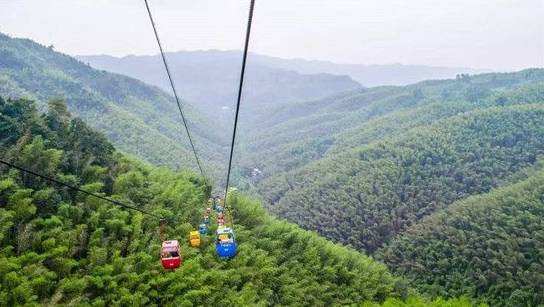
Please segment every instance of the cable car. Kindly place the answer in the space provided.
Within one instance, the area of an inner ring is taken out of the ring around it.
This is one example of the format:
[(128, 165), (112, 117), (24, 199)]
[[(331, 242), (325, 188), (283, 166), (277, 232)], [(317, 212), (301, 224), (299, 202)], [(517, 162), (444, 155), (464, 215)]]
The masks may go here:
[(199, 229), (199, 233), (202, 235), (206, 235), (207, 233), (207, 229), (206, 224), (200, 224)]
[(225, 209), (221, 206), (217, 206), (216, 210), (218, 213), (222, 213), (224, 210)]
[(211, 208), (209, 207), (207, 208), (206, 209), (206, 214), (209, 215), (211, 214)]
[(181, 255), (179, 246), (179, 242), (176, 240), (171, 240), (169, 241), (163, 241), (161, 248), (161, 261), (163, 268), (169, 270), (173, 270), (177, 268), (181, 265)]
[(209, 224), (209, 216), (205, 216), (204, 219), (204, 224)]
[(197, 231), (191, 231), (190, 234), (190, 245), (193, 247), (200, 247), (201, 240), (200, 237), (200, 233), (197, 229)]
[(216, 249), (217, 255), (221, 258), (225, 258), (234, 257), (237, 251), (237, 247), (234, 236), (233, 230), (230, 228), (222, 227), (218, 227), (216, 234)]

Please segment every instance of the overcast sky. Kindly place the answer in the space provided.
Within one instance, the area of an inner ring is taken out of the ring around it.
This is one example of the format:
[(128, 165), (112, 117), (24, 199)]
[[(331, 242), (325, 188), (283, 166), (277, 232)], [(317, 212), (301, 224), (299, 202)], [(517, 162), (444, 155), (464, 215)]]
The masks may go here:
[[(254, 52), (289, 58), (319, 59), (342, 63), (376, 64), (393, 63), (472, 67), (505, 70), (544, 66), (544, 0), (382, 0), (378, 1), (350, 0), (257, 0), (251, 47)], [(59, 50), (72, 55), (107, 54), (119, 56), (131, 54), (156, 54), (157, 50), (142, 0), (0, 0), (0, 31), (17, 37), (26, 37), (47, 45), (52, 44)], [(248, 0), (148, 0), (155, 16), (164, 45), (168, 51), (204, 49), (241, 49), (247, 16)]]

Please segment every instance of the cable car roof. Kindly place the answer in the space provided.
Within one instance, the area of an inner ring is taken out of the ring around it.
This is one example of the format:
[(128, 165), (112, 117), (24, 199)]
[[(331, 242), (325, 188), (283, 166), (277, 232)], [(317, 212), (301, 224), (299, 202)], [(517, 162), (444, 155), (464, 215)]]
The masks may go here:
[(217, 233), (218, 235), (221, 234), (232, 234), (233, 232), (234, 231), (230, 228), (220, 228), (222, 229), (217, 229)]
[(179, 242), (176, 240), (168, 240), (170, 241), (165, 241), (162, 243), (162, 247), (175, 247), (179, 246)]

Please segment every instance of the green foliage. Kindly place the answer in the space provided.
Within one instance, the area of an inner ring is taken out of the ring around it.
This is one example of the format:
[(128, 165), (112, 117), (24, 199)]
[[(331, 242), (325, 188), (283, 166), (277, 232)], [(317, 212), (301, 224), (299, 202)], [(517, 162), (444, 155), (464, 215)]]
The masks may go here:
[[(411, 128), (427, 126), (439, 120), (465, 112), (499, 105), (504, 106), (515, 104), (541, 103), (544, 95), (544, 69), (529, 69), (522, 72), (498, 74), (486, 74), (474, 76), (460, 80), (427, 81), (403, 87), (379, 87), (360, 90), (313, 101), (293, 102), (278, 104), (262, 112), (262, 116), (250, 115), (241, 123), (240, 150), (241, 161), (238, 172), (260, 188), (267, 188), (262, 179), (272, 176), (279, 175), (286, 171), (301, 168), (313, 161), (369, 143), (401, 134)], [(261, 175), (253, 177), (249, 171), (256, 167), (262, 171)], [(466, 93), (471, 91), (486, 93), (470, 98)], [(496, 102), (502, 100), (502, 105)]]
[[(387, 247), (390, 241), (426, 217), (443, 210), (453, 203), (472, 195), (486, 193), (493, 189), (526, 178), (526, 170), (532, 169), (544, 153), (544, 86), (542, 69), (532, 69), (517, 73), (464, 76), (455, 81), (429, 81), (407, 87), (366, 89), (358, 93), (287, 106), (269, 118), (272, 128), (254, 131), (246, 141), (253, 143), (245, 148), (241, 174), (244, 178), (242, 187), (251, 189), (266, 200), (271, 211), (306, 228), (318, 231), (321, 235), (372, 253)], [(391, 268), (402, 274), (410, 270), (426, 270), (423, 278), (414, 278), (417, 288), (433, 296), (483, 296), (482, 300), (497, 305), (533, 305), (542, 303), (532, 290), (540, 280), (532, 277), (530, 286), (519, 283), (521, 267), (501, 266), (482, 259), (481, 269), (493, 276), (468, 278), (449, 266), (449, 252), (438, 254), (426, 250), (421, 252), (443, 266), (443, 270), (433, 270), (435, 263), (425, 263), (423, 268), (411, 268), (412, 260), (406, 255), (404, 263), (391, 262)], [(530, 234), (535, 229), (528, 224), (519, 224), (519, 230)], [(538, 264), (542, 261), (533, 257), (526, 260), (525, 267)], [(447, 251), (467, 254), (452, 243)], [(539, 255), (539, 250), (532, 244), (526, 252)], [(491, 291), (485, 293), (476, 291), (483, 283)], [(477, 241), (489, 244), (497, 239), (481, 238)], [(250, 172), (257, 167), (262, 173)], [(508, 276), (497, 280), (503, 272)], [(442, 248), (437, 238), (437, 248)]]
[(371, 303), (366, 303), (361, 306), (366, 307), (376, 307), (380, 306), (387, 307), (422, 307), (426, 306), (431, 307), (472, 307), (474, 306), (485, 307), (488, 305), (481, 303), (483, 304), (476, 305), (469, 299), (465, 297), (449, 299), (438, 298), (432, 301), (427, 301), (419, 297), (410, 297), (404, 301), (394, 298), (390, 298), (381, 304)]
[(454, 296), (465, 295), (474, 297), (493, 306), (536, 306), (544, 303), (544, 226), (541, 221), (544, 214), (544, 171), (540, 171), (525, 181), (478, 196), (472, 197), (453, 204), (447, 209), (422, 220), (393, 241), (388, 247), (381, 251), (381, 258), (398, 272), (412, 279), (419, 290), (434, 296)]
[[(176, 172), (154, 167), (112, 151), (110, 146), (101, 146), (90, 152), (77, 137), (71, 142), (61, 142), (60, 134), (70, 133), (72, 118), (66, 117), (61, 125), (45, 125), (46, 118), (30, 114), (28, 117), (48, 127), (42, 134), (25, 133), (22, 137), (33, 141), (23, 146), (11, 145), (4, 158), (32, 167), (32, 160), (44, 167), (48, 174), (94, 191), (167, 217), (169, 221), (167, 236), (182, 241), (183, 266), (174, 272), (163, 271), (159, 261), (158, 221), (148, 216), (118, 208), (95, 198), (75, 194), (60, 187), (37, 183), (16, 172), (1, 168), (0, 190), (0, 305), (9, 305), (162, 306), (224, 305), (233, 306), (301, 305), (314, 306), (345, 305), (372, 302), (380, 303), (390, 298), (400, 299), (412, 293), (406, 283), (391, 274), (385, 266), (351, 249), (335, 245), (316, 235), (268, 216), (258, 202), (236, 194), (231, 194), (230, 203), (234, 208), (235, 229), (238, 246), (238, 256), (229, 260), (219, 260), (215, 254), (214, 237), (205, 235), (200, 249), (189, 248), (187, 237), (190, 230), (200, 222), (205, 202), (209, 195), (209, 188), (202, 179), (186, 172)], [(75, 164), (86, 165), (80, 177)], [(66, 159), (67, 156), (79, 156), (83, 160)], [(84, 139), (90, 134), (75, 133)]]
[[(94, 69), (71, 57), (26, 39), (15, 39), (0, 33), (0, 96), (36, 100), (40, 109), (50, 108), (45, 121), (48, 126), (59, 133), (59, 141), (73, 141), (74, 135), (65, 136), (63, 130), (67, 129), (67, 109), (76, 114), (92, 127), (105, 134), (119, 149), (129, 152), (154, 163), (174, 167), (195, 168), (189, 145), (181, 124), (175, 101), (170, 95), (158, 89), (131, 78)], [(220, 160), (225, 151), (218, 150), (223, 146), (221, 134), (222, 130), (210, 129), (214, 124), (184, 101), (184, 108), (200, 154), (211, 172), (219, 168), (215, 161)], [(4, 110), (0, 110), (0, 133), (14, 130), (18, 133), (9, 133), (11, 141), (18, 139), (22, 131), (20, 126), (24, 119), (10, 113), (11, 108), (8, 104)], [(82, 145), (95, 150), (94, 144), (81, 137)], [(76, 128), (72, 132), (86, 134), (89, 130)], [(62, 97), (67, 103), (67, 107), (61, 99), (48, 100), (52, 97)], [(80, 158), (65, 156), (67, 160)], [(82, 167), (75, 162), (74, 168)], [(95, 153), (95, 159), (102, 159)]]
[(540, 105), (524, 105), (475, 111), (450, 118), (425, 129), (414, 129), (395, 139), (378, 142), (321, 160), (299, 171), (286, 174), (267, 184), (271, 189), (263, 194), (273, 203), (271, 210), (307, 228), (314, 229), (323, 235), (371, 252), (380, 247), (394, 236), (422, 218), (466, 196), (485, 192), (511, 179), (513, 174), (534, 164), (538, 156), (544, 154), (544, 107)]

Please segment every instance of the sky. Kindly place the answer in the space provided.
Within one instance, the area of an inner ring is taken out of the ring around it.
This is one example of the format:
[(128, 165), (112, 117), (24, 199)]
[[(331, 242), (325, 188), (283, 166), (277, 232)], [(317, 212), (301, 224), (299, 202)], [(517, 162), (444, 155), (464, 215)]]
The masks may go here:
[[(517, 70), (529, 67), (544, 67), (544, 0), (386, 0), (374, 1), (350, 0), (256, 0), (252, 38), (249, 49), (253, 52), (286, 58), (299, 58), (325, 60), (340, 63), (367, 64), (387, 64), (394, 63), (477, 68), (499, 70)], [(57, 50), (73, 55), (107, 54), (116, 56), (154, 54), (158, 52), (143, 0), (0, 0), (0, 31), (16, 37), (30, 38), (45, 45), (54, 45)], [(212, 49), (230, 50), (242, 48), (249, 4), (249, 0), (148, 0), (166, 51)]]

